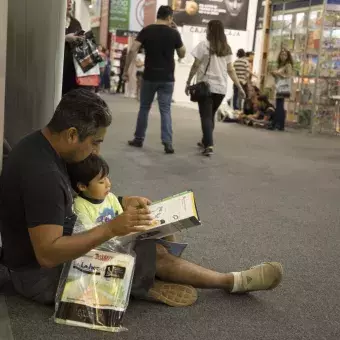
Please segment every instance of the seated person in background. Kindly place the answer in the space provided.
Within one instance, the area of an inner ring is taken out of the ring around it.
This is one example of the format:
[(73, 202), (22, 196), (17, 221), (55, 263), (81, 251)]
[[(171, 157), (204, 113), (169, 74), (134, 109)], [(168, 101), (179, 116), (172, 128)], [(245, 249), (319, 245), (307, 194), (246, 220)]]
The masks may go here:
[(258, 109), (258, 98), (261, 94), (259, 89), (255, 86), (250, 86), (249, 89), (249, 95), (246, 99), (244, 104), (243, 111), (239, 116), (239, 121), (242, 123), (249, 124), (250, 122), (250, 117), (256, 113)]
[(270, 103), (267, 96), (265, 95), (260, 95), (258, 98), (258, 109), (256, 113), (256, 114), (251, 116), (250, 119), (258, 121), (262, 121), (262, 123), (264, 123), (268, 124), (274, 120), (275, 111), (275, 107)]

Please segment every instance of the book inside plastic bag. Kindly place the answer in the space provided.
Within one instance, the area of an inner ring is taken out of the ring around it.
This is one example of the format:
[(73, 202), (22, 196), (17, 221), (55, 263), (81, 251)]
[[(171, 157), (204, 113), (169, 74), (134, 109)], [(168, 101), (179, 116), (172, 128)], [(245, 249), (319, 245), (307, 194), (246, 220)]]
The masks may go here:
[[(56, 298), (55, 313), (54, 319), (56, 323), (82, 327), (111, 332), (118, 332), (126, 330), (123, 326), (123, 318), (128, 305), (134, 271), (135, 261), (135, 254), (126, 248), (121, 247), (119, 242), (113, 240), (105, 243), (97, 249), (92, 250), (83, 256), (65, 265), (60, 280)], [(84, 227), (77, 221), (75, 231), (84, 231)]]

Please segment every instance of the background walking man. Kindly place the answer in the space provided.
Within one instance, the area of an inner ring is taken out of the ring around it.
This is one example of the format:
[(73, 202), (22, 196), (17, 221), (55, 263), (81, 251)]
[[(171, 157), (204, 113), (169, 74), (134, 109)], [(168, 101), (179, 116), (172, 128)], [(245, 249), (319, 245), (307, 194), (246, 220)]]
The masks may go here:
[(157, 95), (161, 117), (161, 138), (164, 149), (167, 154), (175, 153), (172, 144), (172, 129), (171, 106), (172, 98), (174, 87), (174, 74), (175, 66), (174, 53), (175, 49), (180, 59), (184, 58), (186, 51), (179, 33), (176, 29), (172, 28), (173, 15), (173, 11), (170, 6), (161, 6), (158, 11), (156, 23), (146, 27), (140, 32), (132, 46), (128, 55), (124, 71), (124, 79), (128, 80), (128, 69), (138, 50), (143, 46), (145, 50), (145, 67), (142, 84), (141, 83), (140, 106), (134, 139), (129, 141), (129, 145), (135, 147), (142, 147), (145, 137), (148, 121), (149, 112), (156, 93)]

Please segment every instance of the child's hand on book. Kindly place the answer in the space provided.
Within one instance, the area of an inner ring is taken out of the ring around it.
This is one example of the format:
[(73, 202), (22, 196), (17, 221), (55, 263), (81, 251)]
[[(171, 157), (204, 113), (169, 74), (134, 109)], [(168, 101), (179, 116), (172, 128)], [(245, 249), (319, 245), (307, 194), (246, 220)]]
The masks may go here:
[(148, 208), (140, 208), (129, 206), (125, 211), (114, 219), (109, 222), (110, 231), (112, 232), (112, 237), (117, 236), (122, 236), (126, 235), (130, 233), (137, 232), (146, 231), (151, 224), (153, 219)]

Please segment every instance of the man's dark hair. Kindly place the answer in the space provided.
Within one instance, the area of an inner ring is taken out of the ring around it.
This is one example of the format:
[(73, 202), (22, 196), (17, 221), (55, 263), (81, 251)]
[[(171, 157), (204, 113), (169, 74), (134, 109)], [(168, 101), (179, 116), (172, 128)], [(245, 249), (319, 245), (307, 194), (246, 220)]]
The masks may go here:
[(245, 50), (243, 49), (239, 49), (237, 52), (237, 56), (238, 58), (242, 58), (246, 56)]
[(157, 14), (157, 19), (164, 20), (166, 20), (169, 16), (172, 17), (173, 15), (173, 11), (171, 7), (169, 6), (165, 6), (163, 5), (159, 7)]
[(106, 161), (102, 157), (92, 154), (84, 160), (78, 163), (67, 164), (67, 169), (73, 190), (79, 193), (78, 184), (82, 184), (88, 186), (93, 179), (100, 174), (102, 178), (106, 177), (109, 173), (109, 167)]
[(59, 133), (72, 127), (77, 129), (80, 141), (82, 141), (89, 136), (95, 135), (98, 129), (108, 127), (112, 121), (112, 115), (106, 103), (97, 94), (85, 89), (76, 89), (65, 94), (62, 98), (51, 120), (47, 126), (52, 133)]

